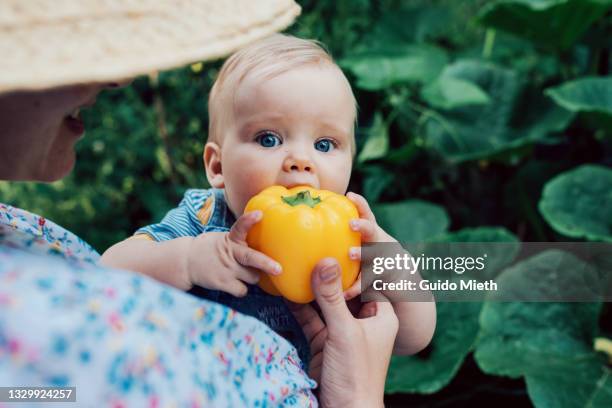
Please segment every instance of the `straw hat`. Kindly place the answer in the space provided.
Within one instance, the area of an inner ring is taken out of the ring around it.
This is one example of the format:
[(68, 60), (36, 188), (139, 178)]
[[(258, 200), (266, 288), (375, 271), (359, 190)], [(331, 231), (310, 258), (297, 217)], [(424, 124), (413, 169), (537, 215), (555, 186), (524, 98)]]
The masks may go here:
[(172, 68), (195, 62), (224, 56), (250, 42), (286, 28), (300, 12), (300, 7), (292, 0), (0, 0), (0, 93), (18, 90), (36, 90), (79, 83), (114, 81), (150, 72)]

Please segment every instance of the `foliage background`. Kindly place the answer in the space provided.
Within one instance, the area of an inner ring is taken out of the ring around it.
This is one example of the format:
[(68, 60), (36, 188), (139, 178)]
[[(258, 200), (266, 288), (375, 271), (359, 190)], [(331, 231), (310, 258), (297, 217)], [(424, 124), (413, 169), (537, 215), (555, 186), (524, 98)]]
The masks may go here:
[[(359, 104), (358, 153), (350, 188), (365, 195), (374, 208), (380, 223), (401, 241), (436, 239), (471, 241), (612, 241), (612, 90), (611, 68), (612, 2), (608, 0), (409, 1), (355, 0), (351, 1), (300, 1), (304, 12), (288, 33), (323, 41), (351, 79)], [(207, 93), (221, 64), (221, 60), (138, 79), (128, 88), (101, 94), (95, 107), (83, 113), (89, 133), (78, 145), (78, 164), (70, 178), (51, 184), (27, 183), (0, 183), (1, 200), (43, 214), (77, 233), (101, 251), (144, 225), (159, 219), (178, 202), (185, 188), (207, 187), (201, 156), (207, 128)], [(605, 349), (612, 332), (609, 304), (443, 304), (438, 304), (438, 327), (433, 343), (418, 356), (393, 358), (388, 381), (388, 406), (461, 406), (502, 401), (516, 405), (547, 407), (612, 406), (612, 379)]]

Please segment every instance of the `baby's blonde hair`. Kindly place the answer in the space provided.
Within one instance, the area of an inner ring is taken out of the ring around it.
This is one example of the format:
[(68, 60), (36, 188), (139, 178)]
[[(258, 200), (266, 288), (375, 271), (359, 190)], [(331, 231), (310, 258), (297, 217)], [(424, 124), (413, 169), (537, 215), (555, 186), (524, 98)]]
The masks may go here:
[[(263, 79), (269, 79), (295, 68), (309, 64), (329, 64), (340, 69), (326, 49), (318, 41), (302, 39), (293, 36), (281, 34), (275, 34), (265, 39), (254, 43), (236, 52), (225, 61), (211, 90), (208, 103), (209, 125), (208, 140), (219, 143), (222, 139), (222, 130), (233, 108), (234, 96), (238, 87), (246, 76), (255, 72)], [(355, 117), (357, 112), (357, 104), (351, 89), (355, 108)], [(350, 90), (350, 85), (347, 79), (347, 85)], [(354, 153), (354, 140), (352, 148)]]

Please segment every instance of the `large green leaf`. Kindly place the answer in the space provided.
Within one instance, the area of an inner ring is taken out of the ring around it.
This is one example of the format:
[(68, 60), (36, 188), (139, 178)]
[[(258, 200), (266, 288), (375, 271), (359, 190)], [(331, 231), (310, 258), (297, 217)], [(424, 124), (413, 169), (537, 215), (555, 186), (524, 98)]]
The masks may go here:
[(503, 30), (528, 39), (542, 46), (552, 49), (565, 49), (573, 45), (576, 41), (588, 28), (592, 23), (604, 15), (612, 5), (612, 1), (608, 0), (504, 0), (487, 4), (480, 12), (479, 19), (485, 25)]
[(436, 392), (449, 383), (461, 366), (466, 356), (472, 349), (478, 333), (478, 316), (482, 303), (454, 303), (444, 302), (437, 305), (437, 317), (436, 332), (427, 352), (414, 356), (394, 356), (391, 361), (386, 384), (386, 393), (410, 392), (427, 393)]
[(357, 87), (368, 90), (380, 90), (397, 83), (416, 82), (429, 82), (435, 78), (447, 62), (446, 53), (441, 49), (432, 45), (387, 44), (377, 49), (373, 48), (352, 54), (340, 60), (340, 64), (354, 74), (357, 78)]
[(576, 113), (580, 112), (593, 127), (612, 129), (612, 78), (608, 77), (586, 77), (564, 83), (556, 87), (549, 88), (544, 92), (548, 95), (559, 105), (568, 110)]
[(540, 198), (543, 187), (552, 177), (567, 169), (567, 164), (560, 160), (527, 160), (514, 174), (511, 179), (505, 186), (502, 200), (504, 217), (520, 220), (524, 225), (528, 225), (533, 235), (524, 240), (540, 241), (548, 241), (546, 222), (538, 211), (538, 202)]
[(415, 43), (421, 43), (429, 39), (435, 38), (447, 31), (451, 16), (447, 8), (429, 5), (422, 5), (418, 7), (403, 8), (386, 12), (377, 21), (372, 30), (363, 41), (363, 46), (369, 48), (378, 44), (385, 44), (402, 42)]
[(612, 242), (612, 169), (594, 165), (584, 165), (559, 175), (545, 185), (539, 205), (539, 210), (549, 224), (558, 232), (570, 237)]
[(547, 367), (542, 367), (540, 372), (527, 375), (525, 379), (529, 396), (536, 407), (551, 408), (572, 408), (576, 407), (593, 408), (607, 408), (612, 406), (612, 373), (609, 367), (605, 367), (605, 360), (600, 356), (592, 353), (585, 357), (570, 358), (548, 361)]
[[(386, 391), (390, 393), (403, 392), (434, 393), (449, 383), (460, 367), (466, 356), (472, 349), (479, 330), (478, 319), (482, 304), (478, 302), (468, 303), (456, 303), (442, 302), (437, 304), (437, 328), (433, 339), (426, 352), (416, 356), (404, 357), (394, 357), (391, 362), (388, 378)], [(516, 249), (518, 249), (517, 239), (512, 233), (502, 228), (488, 227), (471, 228), (444, 234), (432, 240), (436, 242), (469, 242), (481, 244), (489, 242), (502, 242), (517, 243)], [(503, 266), (512, 261), (517, 252), (508, 247), (504, 247), (507, 251), (496, 253), (491, 253), (488, 262), (497, 265), (494, 269), (498, 271)]]
[(565, 129), (570, 123), (574, 117), (574, 113), (551, 103), (549, 99), (544, 96), (540, 89), (527, 88), (522, 91), (521, 97), (517, 100), (508, 132), (507, 139), (511, 147), (517, 147), (534, 142), (543, 143), (549, 143), (557, 141), (549, 136), (554, 132), (559, 132)]
[(502, 227), (478, 227), (476, 228), (467, 228), (460, 230), (446, 233), (434, 239), (433, 242), (481, 242), (485, 243), (496, 242), (518, 242), (518, 238), (508, 230)]
[(423, 42), (429, 38), (434, 38), (447, 30), (450, 15), (448, 9), (435, 6), (405, 7), (401, 6), (397, 9), (383, 13), (356, 47), (349, 51), (346, 57), (340, 60), (340, 65), (351, 71), (357, 78), (356, 85), (360, 88), (368, 90), (380, 90), (399, 83), (420, 82), (427, 83), (434, 79), (446, 64), (448, 57), (442, 48)]
[[(595, 249), (590, 253), (584, 255), (589, 257), (589, 262), (585, 262), (569, 252), (557, 249), (552, 249), (539, 253), (510, 267), (497, 277), (497, 283), (502, 290), (490, 294), (490, 299), (505, 300), (534, 301), (549, 301), (600, 300), (604, 294), (602, 290), (606, 273), (602, 270), (609, 261), (609, 257), (601, 254)], [(537, 245), (526, 246), (527, 250), (537, 250)]]
[[(436, 243), (470, 243), (466, 245), (457, 246), (457, 250), (461, 252), (460, 256), (466, 257), (471, 256), (475, 258), (483, 254), (487, 253), (486, 268), (486, 274), (480, 274), (478, 279), (493, 279), (501, 270), (512, 262), (516, 257), (520, 249), (520, 243), (517, 237), (505, 228), (499, 227), (479, 227), (475, 228), (467, 228), (457, 231), (446, 233), (432, 239), (433, 245)], [(491, 245), (491, 243), (506, 243), (503, 245)]]
[(486, 93), (475, 84), (465, 80), (442, 74), (440, 77), (422, 89), (421, 93), (424, 100), (428, 102), (431, 106), (442, 109), (451, 109), (468, 105), (480, 105), (489, 103), (490, 99)]
[(400, 242), (419, 242), (443, 233), (447, 230), (449, 223), (449, 218), (443, 207), (425, 201), (417, 200), (407, 200), (402, 202), (392, 203), (378, 204), (372, 207), (379, 225), (392, 236)]
[(383, 157), (388, 152), (389, 138), (387, 125), (381, 113), (379, 112), (375, 112), (373, 123), (368, 132), (368, 136), (364, 146), (359, 154), (357, 158), (358, 163)]
[(476, 85), (487, 94), (491, 102), (484, 105), (465, 106), (447, 110), (440, 113), (431, 113), (425, 123), (426, 145), (441, 154), (449, 161), (458, 162), (492, 156), (506, 150), (513, 149), (535, 142), (548, 140), (549, 133), (565, 129), (572, 117), (572, 113), (561, 108), (542, 95), (539, 91), (531, 89), (523, 89), (523, 84), (514, 71), (492, 64), (474, 60), (463, 60), (453, 64), (444, 71), (445, 75), (467, 81)]
[(575, 112), (599, 112), (612, 115), (612, 77), (586, 77), (564, 83), (556, 87), (549, 88), (544, 92), (550, 96), (560, 105), (566, 109)]
[(363, 168), (364, 177), (363, 184), (363, 196), (371, 203), (376, 203), (384, 190), (387, 189), (394, 179), (394, 173), (382, 166), (378, 165), (370, 165)]
[[(515, 377), (525, 377), (530, 398), (537, 407), (597, 407), (609, 397), (612, 385), (608, 379), (609, 369), (605, 367), (605, 358), (593, 351), (593, 341), (598, 329), (598, 320), (601, 304), (597, 303), (530, 303), (489, 301), (483, 306), (480, 318), (481, 331), (474, 356), (481, 369), (487, 373)], [(563, 275), (568, 282), (580, 280), (587, 267), (583, 262), (569, 254), (558, 251), (547, 251), (523, 261), (504, 271), (496, 280), (507, 289), (512, 288), (518, 292), (528, 290), (531, 296), (539, 295), (543, 298), (551, 286), (542, 283)]]
[(447, 75), (466, 80), (476, 84), (487, 93), (494, 103), (486, 105), (456, 108), (445, 112), (438, 116), (432, 116), (426, 123), (425, 127), (428, 146), (435, 149), (451, 160), (458, 161), (485, 156), (495, 149), (496, 145), (503, 143), (505, 137), (507, 124), (510, 120), (514, 103), (517, 97), (520, 86), (519, 80), (514, 72), (491, 64), (470, 60), (455, 62), (444, 71)]

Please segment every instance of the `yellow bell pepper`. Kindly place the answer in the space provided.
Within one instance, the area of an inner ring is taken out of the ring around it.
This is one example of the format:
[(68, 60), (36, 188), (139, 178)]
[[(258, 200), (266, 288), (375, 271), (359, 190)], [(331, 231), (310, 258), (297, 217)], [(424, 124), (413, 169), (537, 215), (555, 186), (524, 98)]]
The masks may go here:
[(283, 272), (277, 276), (261, 273), (259, 285), (266, 292), (275, 295), (281, 295), (294, 302), (307, 303), (315, 299), (311, 287), (311, 276), (313, 268), (324, 257), (334, 257), (341, 267), (343, 289), (350, 287), (355, 281), (359, 273), (360, 262), (349, 258), (349, 248), (355, 246), (360, 246), (360, 234), (350, 229), (349, 221), (358, 217), (357, 208), (345, 196), (324, 190), (319, 190), (305, 186), (299, 186), (288, 189), (282, 186), (271, 186), (250, 199), (245, 208), (245, 213), (257, 210), (263, 211), (263, 219), (253, 226), (247, 235), (247, 242), (250, 247), (267, 255), (281, 264)]

